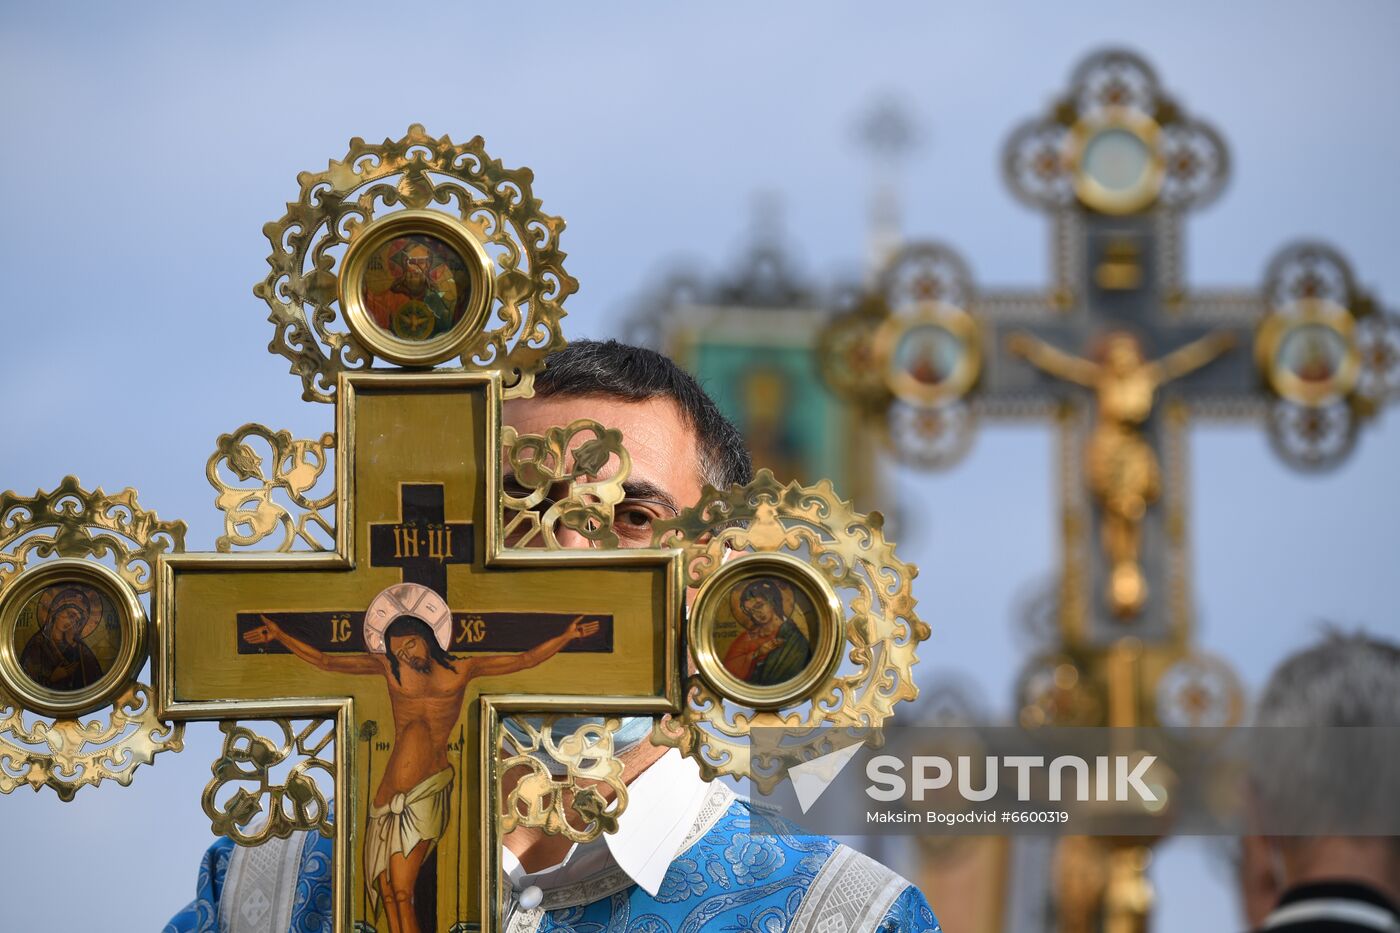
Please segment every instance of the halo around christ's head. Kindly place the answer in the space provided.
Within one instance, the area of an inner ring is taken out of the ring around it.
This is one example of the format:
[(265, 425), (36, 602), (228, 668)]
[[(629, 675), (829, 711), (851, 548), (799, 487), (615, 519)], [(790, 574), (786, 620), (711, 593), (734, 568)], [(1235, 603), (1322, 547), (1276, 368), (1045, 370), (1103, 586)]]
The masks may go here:
[(363, 625), (364, 642), (368, 650), (374, 653), (385, 653), (384, 631), (395, 620), (404, 616), (413, 616), (422, 620), (430, 626), (441, 648), (447, 650), (451, 641), (452, 627), (451, 611), (442, 597), (426, 586), (410, 583), (400, 583), (387, 588), (374, 598), (366, 612)]

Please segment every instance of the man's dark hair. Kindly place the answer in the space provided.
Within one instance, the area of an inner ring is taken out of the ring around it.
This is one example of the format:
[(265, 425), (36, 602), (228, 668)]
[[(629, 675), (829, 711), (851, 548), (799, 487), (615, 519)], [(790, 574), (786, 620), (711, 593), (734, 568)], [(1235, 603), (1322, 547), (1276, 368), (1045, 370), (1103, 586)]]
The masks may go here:
[(427, 646), (429, 658), (447, 670), (456, 670), (453, 662), (457, 659), (441, 647), (431, 627), (423, 619), (410, 615), (403, 615), (391, 622), (384, 632), (384, 645), (391, 672), (397, 682), (401, 683), (399, 662), (390, 645), (390, 639), (411, 636), (416, 636), (423, 640)]
[(675, 401), (696, 437), (701, 479), (720, 490), (752, 480), (752, 462), (739, 431), (722, 413), (697, 380), (664, 355), (650, 349), (624, 344), (614, 340), (598, 341), (576, 341), (546, 358), (546, 368), (535, 376), (534, 390), (539, 397), (578, 397), (599, 396), (638, 402), (659, 398)]

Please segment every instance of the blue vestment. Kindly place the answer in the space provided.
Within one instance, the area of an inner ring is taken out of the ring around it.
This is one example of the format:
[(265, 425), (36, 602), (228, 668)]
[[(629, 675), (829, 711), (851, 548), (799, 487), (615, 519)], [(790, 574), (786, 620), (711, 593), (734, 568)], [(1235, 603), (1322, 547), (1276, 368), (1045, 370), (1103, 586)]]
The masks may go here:
[[(230, 838), (221, 838), (208, 849), (200, 865), (195, 899), (168, 923), (161, 933), (234, 933), (239, 930), (275, 930), (279, 933), (320, 933), (331, 930), (333, 841), (317, 833), (299, 832), (287, 840), (273, 840), (257, 848), (238, 850)], [(229, 878), (232, 863), (235, 877)]]
[[(581, 883), (545, 893), (542, 905), (526, 911), (515, 901), (503, 927), (508, 933), (817, 933), (834, 929), (847, 933), (940, 933), (939, 923), (919, 890), (882, 865), (829, 838), (806, 834), (791, 824), (766, 817), (716, 783), (707, 813), (702, 813), (686, 843), (672, 861), (656, 894), (651, 895), (616, 868)], [(248, 931), (316, 933), (329, 928), (331, 905), (331, 843), (317, 834), (299, 834), (286, 842), (274, 841), (281, 853), (267, 853), (258, 884), (251, 869), (233, 868), (239, 877), (229, 882), (234, 845), (224, 838), (211, 847), (201, 866), (197, 899), (170, 922), (164, 933), (242, 933)], [(278, 871), (296, 880), (278, 888)], [(240, 886), (239, 903), (232, 903), (231, 883)], [(290, 904), (274, 903), (289, 896)]]
[(551, 907), (560, 894), (550, 891), (541, 907), (527, 912), (516, 907), (506, 926), (507, 933), (766, 933), (821, 933), (838, 930), (842, 933), (940, 933), (940, 926), (921, 892), (889, 869), (828, 837), (805, 834), (793, 824), (756, 813), (747, 801), (730, 797), (719, 818), (674, 859), (655, 897), (633, 883), (582, 905)]

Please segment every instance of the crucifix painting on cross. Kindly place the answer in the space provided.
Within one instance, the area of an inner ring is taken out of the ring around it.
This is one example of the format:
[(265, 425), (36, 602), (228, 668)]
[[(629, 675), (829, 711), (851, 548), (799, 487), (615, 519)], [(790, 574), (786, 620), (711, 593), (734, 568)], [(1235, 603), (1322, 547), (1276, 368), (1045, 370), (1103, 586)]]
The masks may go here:
[(364, 621), (365, 643), (371, 646), (368, 654), (329, 655), (291, 635), (264, 614), (260, 626), (244, 632), (243, 639), (252, 645), (279, 643), (301, 659), (323, 671), (384, 677), (395, 725), (392, 749), (372, 805), (364, 850), (365, 879), (374, 913), (379, 913), (382, 904), (391, 933), (416, 933), (419, 929), (413, 903), (414, 891), (423, 863), (447, 827), (452, 797), (453, 775), (448, 745), (460, 715), (467, 686), (476, 678), (507, 674), (538, 666), (572, 642), (598, 633), (601, 622), (575, 617), (561, 633), (522, 653), (460, 659), (447, 652), (454, 625), (445, 601), (435, 592), (420, 584), (402, 583), (387, 588), (372, 601)]

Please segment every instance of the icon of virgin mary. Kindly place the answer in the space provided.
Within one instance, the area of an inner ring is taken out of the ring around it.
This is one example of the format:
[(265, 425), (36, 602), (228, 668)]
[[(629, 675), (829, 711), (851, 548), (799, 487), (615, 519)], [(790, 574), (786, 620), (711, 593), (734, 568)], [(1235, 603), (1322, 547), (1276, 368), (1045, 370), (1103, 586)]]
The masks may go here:
[(731, 598), (735, 618), (745, 630), (730, 644), (722, 663), (733, 676), (753, 686), (770, 686), (785, 683), (800, 675), (810, 662), (812, 651), (808, 637), (793, 619), (793, 595), (790, 587), (772, 578), (761, 577), (739, 584)]
[(45, 588), (36, 599), (36, 618), (39, 628), (28, 638), (20, 655), (20, 667), (34, 682), (52, 690), (68, 691), (81, 690), (103, 677), (102, 665), (85, 639), (95, 631), (105, 616), (101, 599), (91, 588), (81, 585), (59, 584)]

